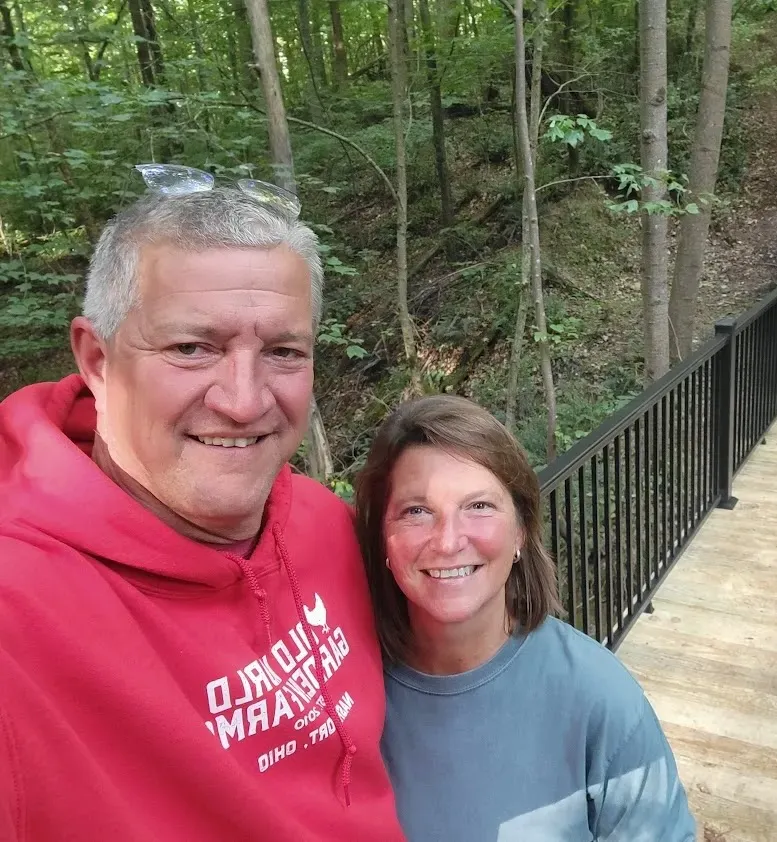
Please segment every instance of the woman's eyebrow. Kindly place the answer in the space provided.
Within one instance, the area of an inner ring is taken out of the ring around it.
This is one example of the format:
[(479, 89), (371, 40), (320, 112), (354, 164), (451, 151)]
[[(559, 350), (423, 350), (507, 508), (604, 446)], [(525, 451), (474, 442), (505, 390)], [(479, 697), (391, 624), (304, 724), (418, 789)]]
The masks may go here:
[(468, 494), (463, 498), (463, 502), (470, 502), (475, 499), (480, 498), (486, 498), (493, 499), (499, 496), (497, 494), (493, 489), (483, 489), (481, 490), (475, 491)]

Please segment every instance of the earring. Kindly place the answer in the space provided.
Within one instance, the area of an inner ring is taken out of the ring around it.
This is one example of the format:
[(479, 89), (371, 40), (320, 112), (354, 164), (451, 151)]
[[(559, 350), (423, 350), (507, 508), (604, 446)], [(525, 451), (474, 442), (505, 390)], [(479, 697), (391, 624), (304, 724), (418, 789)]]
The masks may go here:
[(519, 560), (521, 556), (521, 550), (516, 548), (515, 555), (514, 554), (513, 564), (516, 564)]
[(390, 560), (387, 556), (385, 560), (386, 567), (390, 570), (391, 568)]

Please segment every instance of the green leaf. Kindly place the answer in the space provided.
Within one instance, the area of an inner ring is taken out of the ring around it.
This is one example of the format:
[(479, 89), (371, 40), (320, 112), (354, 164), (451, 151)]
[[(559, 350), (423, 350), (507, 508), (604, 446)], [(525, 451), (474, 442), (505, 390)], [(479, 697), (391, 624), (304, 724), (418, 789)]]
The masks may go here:
[(686, 213), (692, 215), (696, 215), (700, 213), (697, 203), (688, 203), (684, 209)]
[(593, 127), (589, 129), (590, 135), (594, 138), (603, 142), (611, 140), (613, 137), (613, 133), (610, 131), (605, 129), (601, 129), (597, 127)]
[(103, 93), (100, 97), (100, 104), (104, 106), (116, 105), (124, 102), (124, 98), (114, 92), (110, 91), (109, 92)]
[(346, 350), (346, 354), (348, 358), (355, 359), (353, 358), (359, 359), (364, 357), (368, 355), (368, 351), (359, 345), (349, 345)]

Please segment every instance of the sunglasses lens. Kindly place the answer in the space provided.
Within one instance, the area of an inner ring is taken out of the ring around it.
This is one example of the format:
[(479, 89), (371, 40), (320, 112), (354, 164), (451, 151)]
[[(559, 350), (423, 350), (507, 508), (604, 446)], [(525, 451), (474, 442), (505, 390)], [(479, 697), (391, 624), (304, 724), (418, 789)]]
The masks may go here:
[(212, 189), (214, 184), (214, 178), (212, 174), (193, 168), (174, 165), (150, 164), (136, 165), (136, 169), (140, 172), (147, 186), (153, 191), (172, 196), (208, 191)]
[(268, 183), (251, 179), (239, 179), (238, 185), (242, 191), (262, 203), (279, 210), (294, 219), (298, 217), (301, 209), (301, 205), (297, 197), (292, 193), (284, 189)]

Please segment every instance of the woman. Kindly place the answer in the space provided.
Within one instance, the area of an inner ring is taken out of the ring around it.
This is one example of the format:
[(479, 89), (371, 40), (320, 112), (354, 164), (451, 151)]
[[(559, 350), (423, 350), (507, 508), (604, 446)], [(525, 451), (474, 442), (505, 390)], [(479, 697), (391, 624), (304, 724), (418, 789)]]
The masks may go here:
[(395, 790), (399, 814), (409, 842), (592, 842), (693, 842), (694, 826), (669, 745), (643, 692), (612, 653), (552, 615), (558, 608), (554, 565), (543, 548), (538, 480), (521, 449), (505, 428), (483, 409), (462, 398), (435, 395), (404, 404), (382, 424), (357, 485), (358, 526), (386, 666), (387, 714), (382, 750)]

